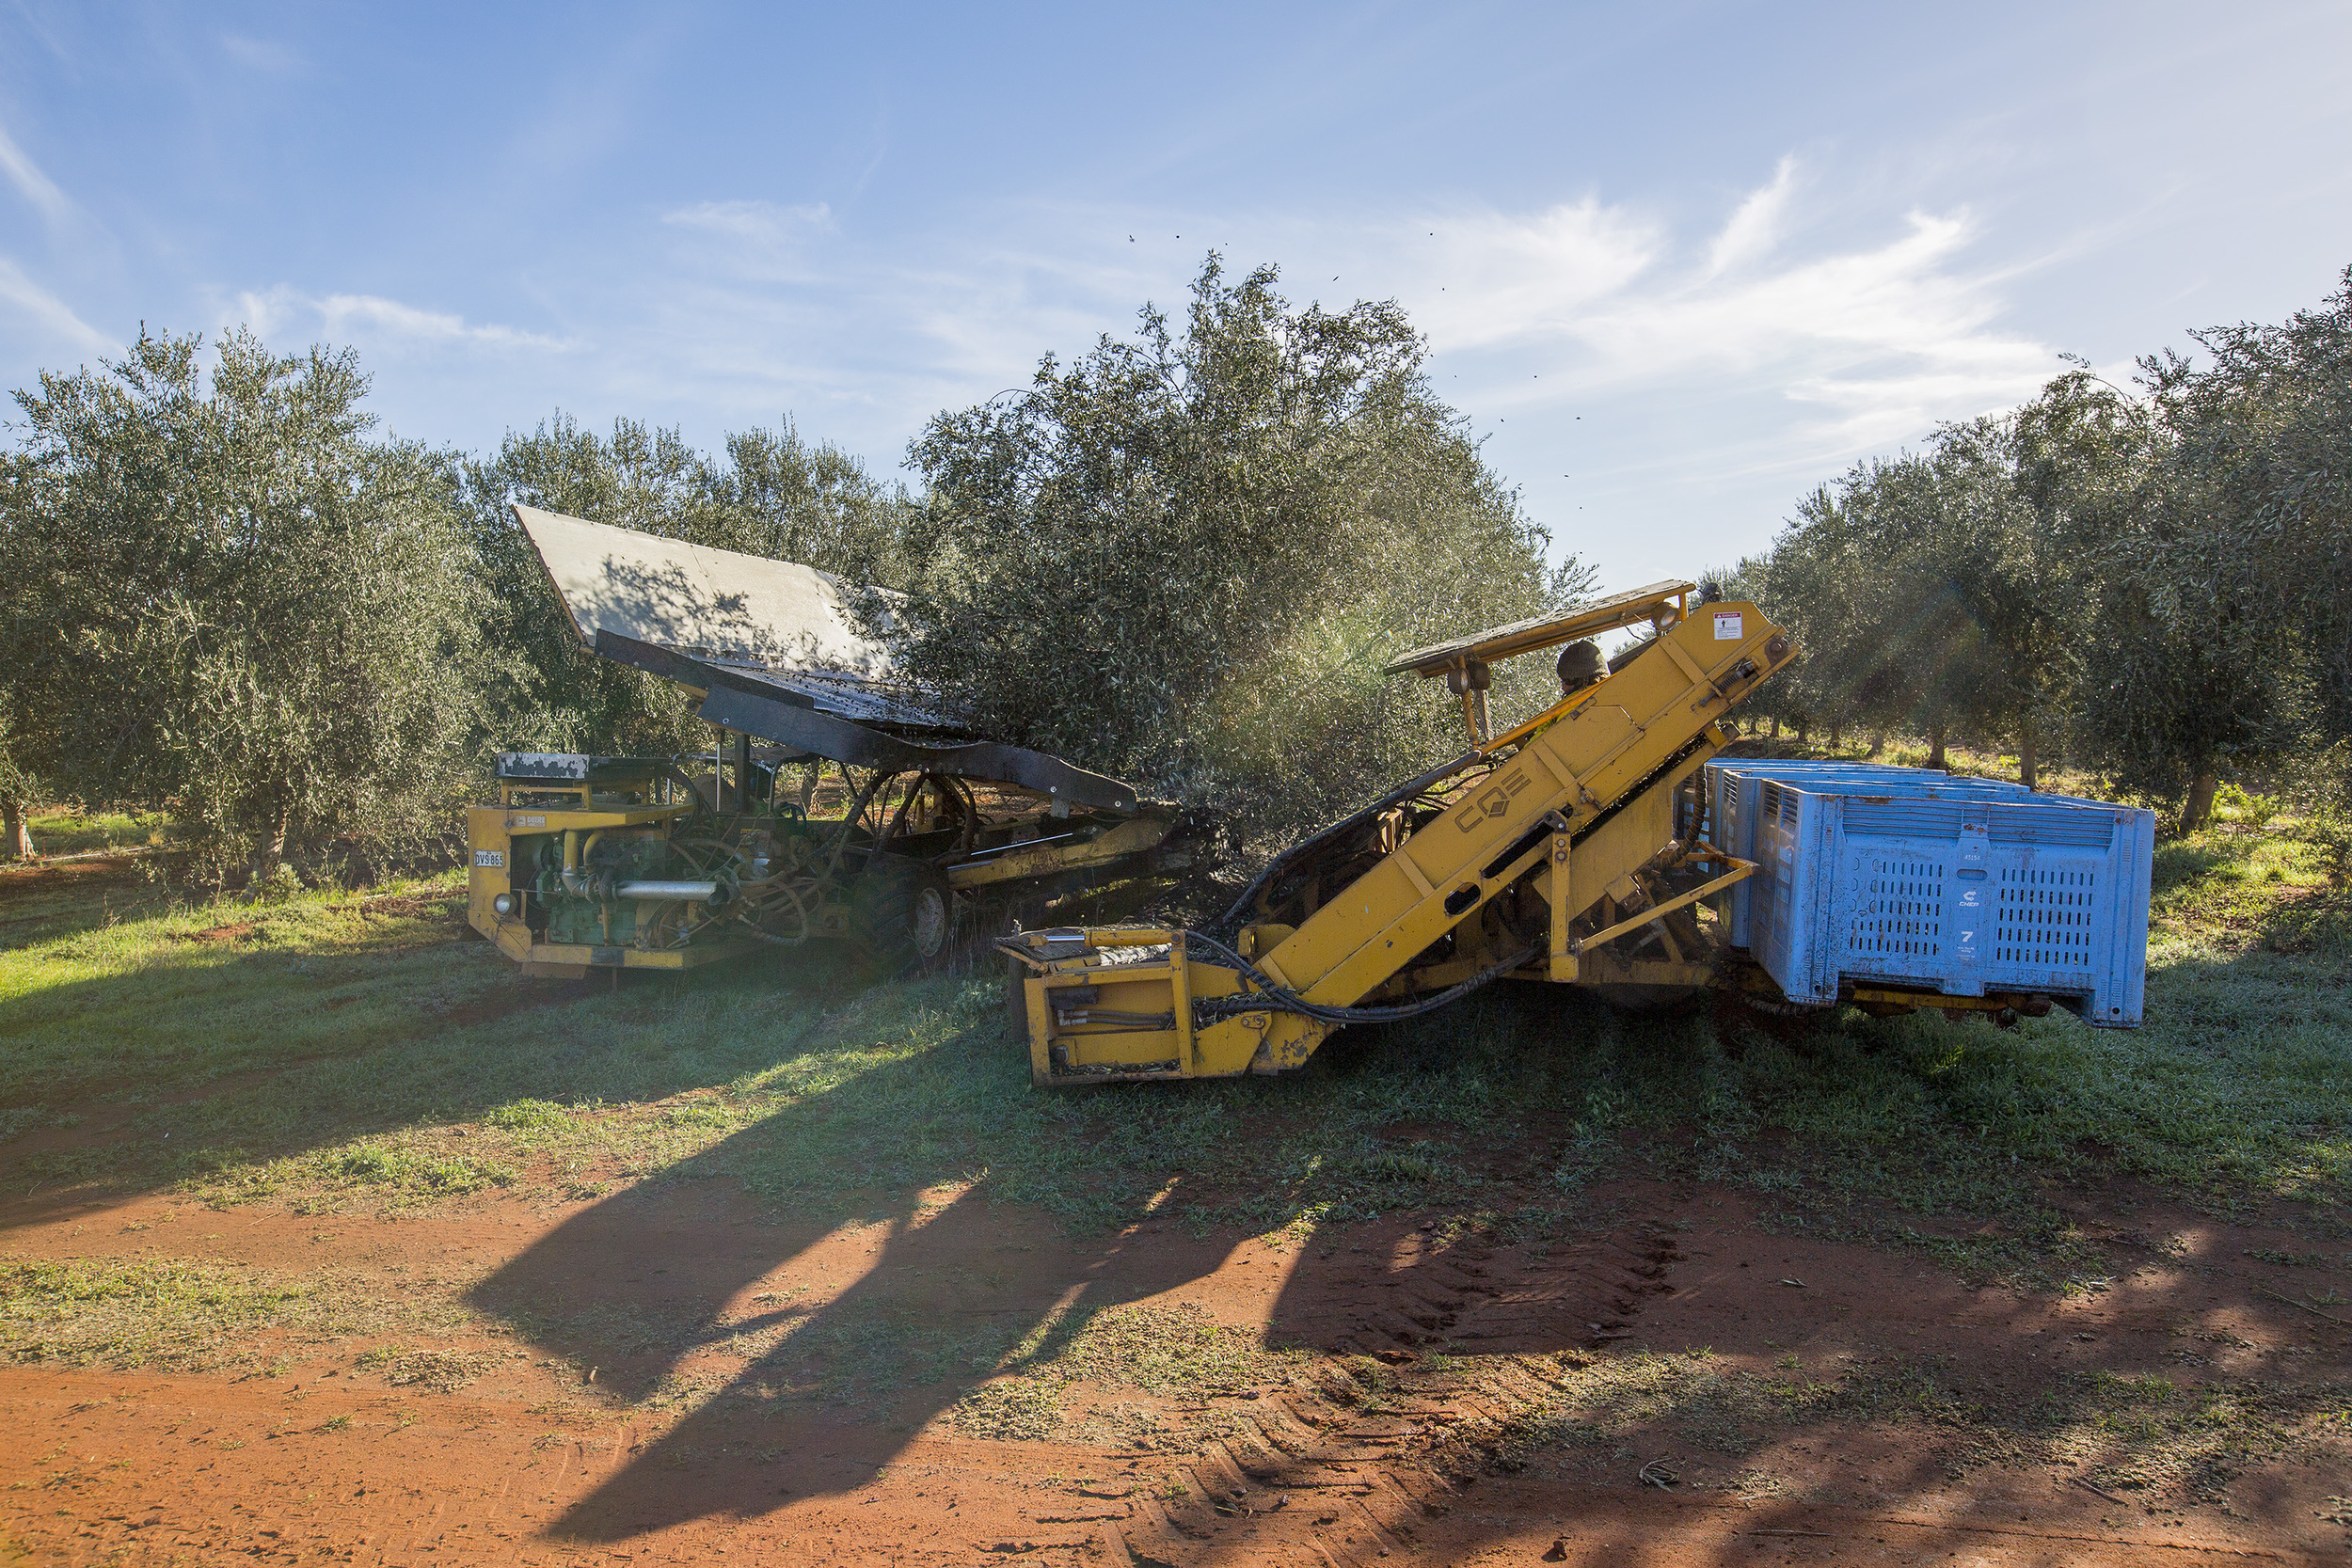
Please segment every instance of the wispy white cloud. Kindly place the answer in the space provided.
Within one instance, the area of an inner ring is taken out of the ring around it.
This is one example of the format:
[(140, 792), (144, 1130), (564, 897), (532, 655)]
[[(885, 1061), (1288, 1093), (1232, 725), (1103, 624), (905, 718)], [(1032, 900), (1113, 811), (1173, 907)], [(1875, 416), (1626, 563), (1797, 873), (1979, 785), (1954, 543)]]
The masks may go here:
[(10, 307), (49, 340), (65, 342), (86, 352), (95, 352), (110, 345), (111, 340), (88, 325), (60, 297), (40, 286), (9, 259), (0, 255), (0, 302)]
[(1783, 156), (1771, 182), (1746, 197), (1710, 245), (1708, 274), (1717, 276), (1768, 255), (1779, 239), (1784, 215), (1793, 191), (1796, 166), (1793, 155)]
[[(1653, 270), (1667, 251), (1669, 238), (1654, 219), (1589, 198), (1526, 216), (1489, 213), (1385, 224), (1344, 239), (1338, 280), (1354, 292), (1393, 293), (1409, 298), (1416, 321), (1441, 348), (1477, 349), (1515, 343), (1534, 335), (1574, 331), (1576, 324)], [(1312, 254), (1313, 237), (1304, 232), (1293, 239), (1287, 254)], [(1414, 230), (1427, 230), (1435, 245), (1414, 245)]]
[(1695, 395), (1772, 399), (1801, 413), (1785, 444), (1792, 464), (1915, 436), (1936, 421), (2006, 405), (2028, 395), (2058, 365), (2053, 346), (2001, 328), (2009, 275), (1965, 263), (1979, 226), (1967, 211), (1906, 215), (1891, 235), (1797, 250), (1784, 238), (1797, 204), (1798, 166), (1785, 158), (1770, 182), (1748, 195), (1704, 244), (1677, 245), (1660, 224), (1588, 202), (1525, 216), (1492, 214), (1436, 226), (1438, 260), (1398, 280), (1397, 292), (1429, 330), (1435, 349), (1459, 365), (1482, 412), (1498, 413), (1684, 386)]
[(1609, 516), (1603, 539), (1563, 538), (1629, 572), (1658, 576), (1673, 549), (1747, 549), (1788, 495), (1859, 456), (1917, 439), (1936, 423), (2015, 403), (2058, 367), (2051, 348), (2005, 325), (2015, 274), (1980, 261), (1980, 223), (1967, 209), (1856, 215), (1850, 192), (1823, 204), (1802, 161), (1788, 157), (1701, 228), (1672, 220), (1660, 208), (1592, 196), (1528, 212), (1456, 208), (1424, 214), (1195, 214), (1041, 202), (884, 242), (852, 215), (825, 205), (731, 199), (676, 206), (528, 281), (549, 320), (593, 324), (559, 338), (363, 293), (311, 294), (283, 286), (237, 296), (235, 314), (279, 341), (300, 333), (355, 344), (399, 373), (378, 381), (394, 419), (494, 429), (563, 406), (596, 422), (617, 414), (683, 424), (696, 441), (787, 415), (888, 470), (932, 415), (1026, 384), (1041, 355), (1083, 353), (1101, 333), (1125, 334), (1146, 300), (1179, 309), (1205, 250), (1218, 247), (1234, 268), (1279, 258), (1293, 299), (1397, 298), (1430, 337), (1440, 391), (1489, 438), (1488, 454), (1564, 531)]
[(304, 74), (309, 71), (309, 61), (296, 51), (279, 42), (232, 34), (224, 36), (221, 40), (223, 51), (240, 65), (267, 74), (289, 77)]
[(1912, 214), (1901, 236), (1880, 245), (1798, 260), (1783, 268), (1724, 282), (1713, 270), (1690, 282), (1670, 277), (1603, 304), (1571, 329), (1604, 354), (1614, 372), (1644, 364), (1669, 374), (1701, 360), (1747, 365), (1772, 361), (1793, 352), (1891, 352), (1975, 360), (1997, 356), (1982, 335), (1999, 302), (1976, 281), (1953, 273), (1947, 265), (1970, 235), (1965, 214), (1941, 216)]
[[(599, 325), (573, 364), (614, 405), (724, 423), (787, 411), (887, 462), (931, 414), (1026, 382), (1040, 354), (1081, 352), (1101, 331), (1125, 332), (1144, 300), (1177, 306), (1204, 251), (1216, 244), (1235, 266), (1279, 257), (1294, 298), (1398, 298), (1429, 335), (1449, 399), (1510, 435), (1549, 415), (1660, 400), (1708, 414), (1674, 417), (1682, 441), (1672, 460), (1691, 474), (1821, 467), (2026, 396), (2057, 366), (2051, 348), (2003, 327), (2009, 276), (1969, 264), (1979, 225), (1967, 211), (1885, 214), (1877, 228), (1823, 232), (1827, 218), (1807, 207), (1805, 167), (1792, 155), (1696, 234), (1641, 204), (1589, 197), (1532, 212), (1469, 210), (1344, 220), (1319, 214), (1200, 214), (1083, 206), (1032, 207), (879, 250), (870, 237), (827, 206), (710, 200), (663, 212), (651, 250), (617, 253), (609, 273), (556, 286), (564, 315)], [(380, 301), (320, 302), (320, 319), (396, 326), (418, 338), (501, 333)]]
[(828, 205), (783, 205), (762, 200), (705, 201), (661, 214), (663, 226), (691, 235), (694, 257), (689, 269), (715, 277), (732, 276), (739, 282), (767, 285), (820, 283), (827, 274), (816, 261), (823, 247), (839, 239), (839, 228)]
[(45, 220), (54, 225), (64, 223), (73, 214), (73, 204), (8, 133), (5, 126), (0, 126), (0, 169), (24, 198), (40, 213)]
[(809, 237), (837, 234), (839, 230), (828, 204), (786, 205), (761, 200), (703, 201), (662, 214), (663, 224), (705, 230), (763, 245), (796, 242)]
[(311, 296), (283, 285), (263, 291), (237, 294), (230, 324), (243, 323), (265, 339), (288, 332), (316, 332), (328, 341), (362, 341), (380, 347), (459, 346), (558, 351), (573, 346), (569, 341), (497, 325), (470, 325), (459, 315), (421, 309), (380, 296), (346, 293)]

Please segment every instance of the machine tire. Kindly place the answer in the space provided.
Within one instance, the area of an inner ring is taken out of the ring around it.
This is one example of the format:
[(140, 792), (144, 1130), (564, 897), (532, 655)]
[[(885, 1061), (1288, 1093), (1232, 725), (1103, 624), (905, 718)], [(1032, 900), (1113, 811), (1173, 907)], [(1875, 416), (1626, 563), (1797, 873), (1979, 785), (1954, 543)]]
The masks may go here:
[(893, 856), (875, 856), (850, 888), (850, 936), (860, 964), (870, 974), (882, 978), (913, 969), (930, 969), (943, 961), (950, 950), (954, 911), (953, 894), (942, 873), (927, 863)]

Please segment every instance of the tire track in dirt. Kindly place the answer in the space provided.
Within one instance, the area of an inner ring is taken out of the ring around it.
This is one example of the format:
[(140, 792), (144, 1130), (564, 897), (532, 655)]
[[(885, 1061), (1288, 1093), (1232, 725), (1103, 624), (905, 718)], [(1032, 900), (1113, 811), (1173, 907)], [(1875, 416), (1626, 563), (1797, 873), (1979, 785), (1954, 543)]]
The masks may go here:
[(1564, 1374), (1590, 1363), (1584, 1353), (1629, 1336), (1645, 1304), (1674, 1290), (1667, 1277), (1682, 1255), (1668, 1226), (1652, 1222), (1540, 1256), (1471, 1237), (1397, 1268), (1376, 1259), (1319, 1280), (1314, 1307), (1329, 1327), (1326, 1356), (1306, 1375), (1257, 1401), (1235, 1433), (1207, 1444), (1174, 1467), (1162, 1496), (1141, 1499), (1133, 1524), (1105, 1530), (1112, 1560), (1180, 1568), (1226, 1560), (1326, 1562), (1345, 1568), (1409, 1555), (1424, 1523), (1452, 1512), (1459, 1493), (1503, 1457), (1516, 1427), (1565, 1393)]

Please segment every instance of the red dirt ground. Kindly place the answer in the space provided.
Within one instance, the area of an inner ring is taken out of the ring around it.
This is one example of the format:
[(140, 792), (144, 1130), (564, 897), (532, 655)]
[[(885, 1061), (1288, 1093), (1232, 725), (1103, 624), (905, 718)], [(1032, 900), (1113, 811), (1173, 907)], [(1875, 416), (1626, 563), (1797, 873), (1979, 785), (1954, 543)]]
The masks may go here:
[[(2021, 1408), (2084, 1370), (2345, 1387), (2352, 1327), (2292, 1300), (2247, 1250), (2308, 1248), (2309, 1237), (2229, 1226), (2131, 1193), (2084, 1196), (2077, 1220), (2123, 1259), (2109, 1290), (2069, 1299), (1965, 1287), (1914, 1255), (1773, 1234), (1738, 1192), (1623, 1183), (1587, 1195), (1596, 1228), (1548, 1248), (1443, 1239), (1415, 1215), (1279, 1245), (1150, 1223), (1117, 1236), (1073, 1240), (1039, 1213), (947, 1195), (910, 1216), (814, 1234), (719, 1182), (657, 1183), (551, 1211), (503, 1198), (433, 1218), (384, 1220), (210, 1211), (151, 1197), (65, 1212), (21, 1202), (0, 1209), (8, 1253), (33, 1258), (170, 1256), (382, 1280), (387, 1291), (449, 1294), (482, 1307), (562, 1300), (574, 1326), (529, 1337), (460, 1338), (478, 1376), (449, 1393), (366, 1370), (367, 1337), (256, 1346), (287, 1358), (280, 1374), (126, 1372), (24, 1365), (0, 1370), (0, 1562), (708, 1563), (1530, 1563), (1598, 1564), (2345, 1562), (2352, 1532), (2333, 1519), (2352, 1470), (2252, 1454), (2205, 1503), (2178, 1488), (2103, 1494), (2048, 1460), (1963, 1458), (1960, 1430), (1927, 1418), (1813, 1419), (1729, 1439), (1669, 1418), (1613, 1440), (1514, 1449), (1509, 1423), (1574, 1370), (1707, 1346), (1710, 1369), (1901, 1367), (1937, 1355)], [(831, 1328), (906, 1314), (1036, 1323), (1067, 1302), (1193, 1303), (1221, 1322), (1328, 1352), (1292, 1380), (1150, 1402), (1157, 1422), (1085, 1441), (991, 1441), (958, 1434), (952, 1403), (976, 1379), (916, 1386), (866, 1406), (791, 1399), (808, 1338), (764, 1354), (733, 1338), (803, 1314)], [(626, 1323), (710, 1325), (688, 1350), (649, 1349)], [(657, 1411), (644, 1396), (684, 1384), (709, 1397)]]

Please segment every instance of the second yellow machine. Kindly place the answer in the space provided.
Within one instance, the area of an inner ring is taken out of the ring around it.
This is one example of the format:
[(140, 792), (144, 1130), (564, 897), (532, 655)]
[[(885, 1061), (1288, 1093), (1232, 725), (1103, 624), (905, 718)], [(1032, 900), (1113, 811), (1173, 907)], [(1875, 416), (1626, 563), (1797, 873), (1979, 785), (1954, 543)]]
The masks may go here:
[[(1015, 1003), (1027, 1031), (1033, 1079), (1044, 1085), (1295, 1069), (1339, 1026), (1410, 1017), (1502, 977), (1670, 994), (1722, 982), (1719, 955), (1692, 908), (1755, 871), (1706, 839), (1697, 774), (1734, 737), (1724, 716), (1797, 653), (1791, 640), (1749, 602), (1696, 603), (1691, 583), (1662, 583), (1614, 597), (1581, 613), (1515, 625), (1403, 656), (1391, 671), (1443, 679), (1464, 705), (1470, 749), (1278, 856), (1219, 920), (1201, 929), (1065, 928), (1022, 933), (998, 944), (1015, 962)], [(1561, 702), (1502, 735), (1487, 735), (1485, 699), (1493, 662), (1564, 646)], [(1652, 634), (1606, 662), (1589, 638), (1643, 626)]]

